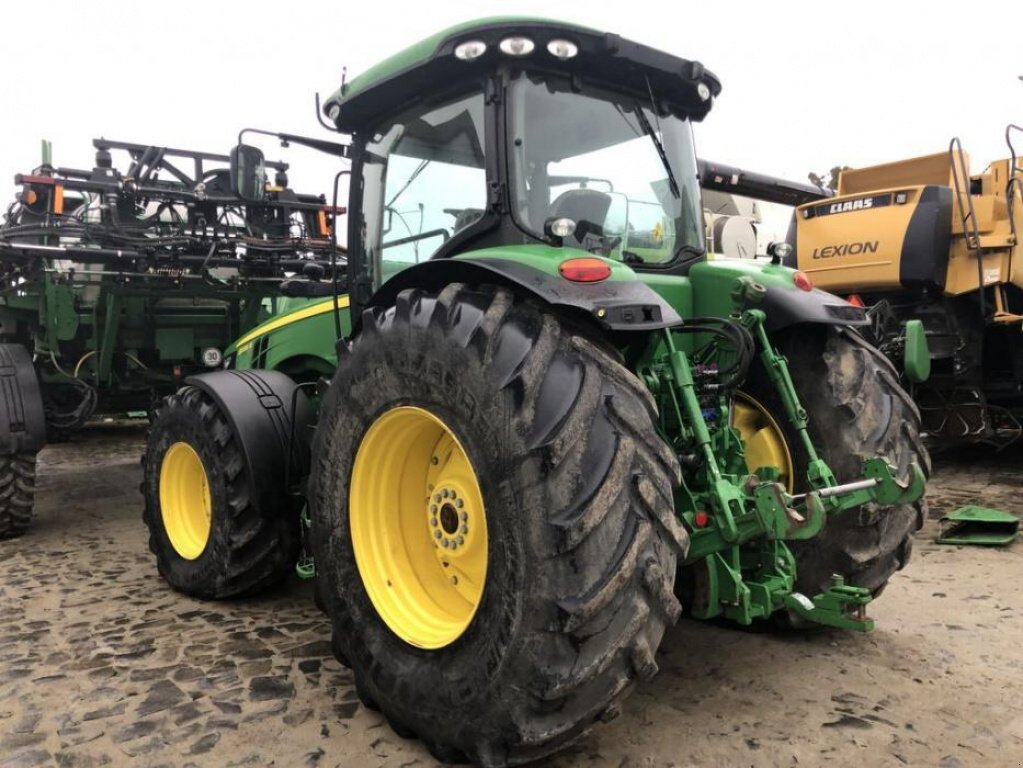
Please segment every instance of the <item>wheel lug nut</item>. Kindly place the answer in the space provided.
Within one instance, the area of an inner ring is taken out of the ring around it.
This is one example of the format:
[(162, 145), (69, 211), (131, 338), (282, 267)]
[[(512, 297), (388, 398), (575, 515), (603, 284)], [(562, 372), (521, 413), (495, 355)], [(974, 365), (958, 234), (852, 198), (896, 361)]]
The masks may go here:
[(465, 523), (468, 519), (468, 515), (467, 512), (463, 511), (460, 516), (461, 520)]
[(456, 541), (458, 545), (462, 545), (464, 542), (464, 538), (463, 536), (459, 536)]
[(445, 538), (442, 542), (442, 546), (445, 548), (450, 548), (451, 544), (449, 540)]
[(463, 535), (468, 533), (468, 526), (466, 525), (462, 525), (460, 531)]
[(436, 539), (440, 539), (442, 536), (441, 532), (438, 530), (439, 531), (435, 531), (434, 536)]
[(434, 501), (439, 503), (442, 499), (442, 495), (440, 493), (436, 493), (434, 497)]
[(438, 510), (438, 508), (436, 504), (430, 506), (430, 512), (434, 514), (436, 514)]
[(438, 519), (436, 517), (432, 518), (431, 517), (430, 525), (433, 527), (437, 527), (438, 523)]
[(432, 465), (436, 465), (440, 462), (439, 461), (438, 457), (435, 456), (431, 458), (431, 463)]
[(462, 499), (457, 499), (455, 503), (455, 507), (461, 508), (465, 505)]

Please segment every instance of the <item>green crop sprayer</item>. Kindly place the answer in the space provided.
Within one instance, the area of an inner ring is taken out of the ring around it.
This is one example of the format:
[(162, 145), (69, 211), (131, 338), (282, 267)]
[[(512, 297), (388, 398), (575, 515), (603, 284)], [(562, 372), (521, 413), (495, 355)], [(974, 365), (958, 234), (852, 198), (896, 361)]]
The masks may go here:
[[(175, 589), (208, 599), (258, 591), (294, 570), (315, 576), (317, 596), (332, 621), (334, 653), (352, 669), (361, 700), (382, 710), (397, 732), (420, 737), (437, 758), (505, 766), (551, 754), (618, 711), (622, 698), (657, 671), (655, 651), (684, 606), (694, 617), (870, 629), (864, 608), (909, 557), (912, 533), (919, 527), (927, 458), (920, 442), (918, 414), (889, 363), (859, 336), (864, 311), (813, 287), (805, 275), (777, 264), (705, 259), (700, 185), (691, 127), (708, 113), (721, 85), (701, 64), (573, 24), (504, 17), (465, 24), (432, 36), (345, 84), (322, 107), (331, 127), (348, 137), (347, 254), (333, 297), (314, 298), (250, 331), (229, 348), (223, 370), (195, 376), (164, 403), (153, 426), (145, 457), (146, 520), (161, 573)], [(241, 196), (258, 201), (265, 188), (260, 150), (243, 144), (234, 149), (233, 184)]]
[(321, 195), (299, 194), (289, 187), (286, 163), (270, 162), (265, 166), (274, 173), (273, 185), (257, 203), (240, 198), (232, 189), (228, 156), (97, 138), (94, 168), (78, 169), (53, 165), (49, 142), (44, 142), (43, 163), (33, 171), (14, 177), (20, 190), (0, 223), (0, 453), (0, 539), (20, 535), (29, 528), (33, 505), (36, 454), (46, 442), (64, 438), (82, 427), (94, 414), (151, 410), (152, 403), (177, 390), (189, 375), (221, 366), (223, 351), (235, 338), (287, 306), (289, 277), (325, 276), (332, 246), (329, 229), (334, 215)]

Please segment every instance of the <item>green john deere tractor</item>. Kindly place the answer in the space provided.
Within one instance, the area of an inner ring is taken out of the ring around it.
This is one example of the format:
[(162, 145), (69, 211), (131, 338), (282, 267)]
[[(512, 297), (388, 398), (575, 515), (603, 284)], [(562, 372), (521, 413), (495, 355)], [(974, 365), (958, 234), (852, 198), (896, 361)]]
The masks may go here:
[[(871, 629), (865, 607), (909, 557), (912, 533), (919, 527), (927, 457), (920, 443), (918, 414), (890, 364), (861, 338), (862, 310), (812, 287), (804, 274), (775, 264), (705, 259), (701, 196), (691, 125), (706, 116), (721, 85), (702, 65), (574, 24), (504, 17), (465, 24), (430, 37), (347, 83), (323, 105), (325, 115), (350, 141), (347, 269), (334, 297), (300, 299), (301, 306), (254, 329), (228, 350), (226, 370), (194, 376), (160, 411), (149, 439), (145, 464), (146, 519), (160, 571), (175, 589), (206, 598), (250, 593), (282, 579), (294, 568), (316, 578), (316, 593), (332, 622), (334, 653), (351, 668), (362, 701), (381, 710), (398, 733), (421, 738), (437, 758), (500, 765), (526, 762), (554, 752), (618, 712), (623, 697), (658, 670), (654, 653), (684, 607), (696, 618), (723, 617), (743, 625), (774, 617), (791, 624)], [(240, 145), (235, 181), (240, 194), (259, 195), (260, 152)]]

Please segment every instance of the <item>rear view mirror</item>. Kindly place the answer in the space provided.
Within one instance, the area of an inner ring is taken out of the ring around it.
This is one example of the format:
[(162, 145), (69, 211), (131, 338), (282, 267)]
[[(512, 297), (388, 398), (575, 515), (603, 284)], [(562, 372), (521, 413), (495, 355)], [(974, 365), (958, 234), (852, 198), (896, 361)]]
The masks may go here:
[(261, 202), (265, 197), (267, 180), (263, 152), (259, 149), (249, 145), (239, 144), (230, 151), (230, 174), (232, 188), (237, 195), (244, 200), (252, 202)]

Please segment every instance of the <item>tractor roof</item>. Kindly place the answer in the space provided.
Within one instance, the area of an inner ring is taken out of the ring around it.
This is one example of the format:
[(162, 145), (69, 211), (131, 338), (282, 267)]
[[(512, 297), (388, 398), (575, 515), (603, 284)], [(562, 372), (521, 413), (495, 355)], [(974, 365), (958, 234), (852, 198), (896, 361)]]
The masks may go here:
[[(445, 89), (453, 82), (491, 70), (502, 61), (514, 60), (499, 49), (500, 41), (512, 36), (528, 37), (535, 45), (534, 51), (516, 61), (592, 78), (644, 94), (650, 89), (662, 100), (680, 108), (694, 120), (703, 119), (721, 88), (719, 80), (698, 62), (686, 60), (612, 34), (569, 23), (530, 17), (505, 16), (481, 19), (457, 25), (437, 33), (387, 58), (344, 85), (326, 100), (323, 111), (344, 133), (352, 133), (414, 100), (424, 93)], [(571, 41), (578, 47), (578, 54), (562, 61), (547, 51), (548, 42), (559, 39)], [(454, 54), (458, 45), (470, 41), (480, 41), (486, 44), (486, 52), (471, 60), (461, 60)]]

